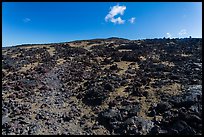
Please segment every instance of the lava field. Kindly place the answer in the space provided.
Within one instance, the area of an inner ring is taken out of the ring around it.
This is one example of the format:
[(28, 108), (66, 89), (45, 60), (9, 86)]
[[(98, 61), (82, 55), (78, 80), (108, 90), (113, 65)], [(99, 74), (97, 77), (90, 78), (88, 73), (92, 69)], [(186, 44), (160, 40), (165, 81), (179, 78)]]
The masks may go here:
[(99, 39), (75, 41), (55, 44), (23, 45), (2, 48), (2, 134), (5, 135), (115, 135), (202, 135), (202, 38), (166, 39), (157, 39), (131, 40), (119, 38), (109, 38), (107, 39)]

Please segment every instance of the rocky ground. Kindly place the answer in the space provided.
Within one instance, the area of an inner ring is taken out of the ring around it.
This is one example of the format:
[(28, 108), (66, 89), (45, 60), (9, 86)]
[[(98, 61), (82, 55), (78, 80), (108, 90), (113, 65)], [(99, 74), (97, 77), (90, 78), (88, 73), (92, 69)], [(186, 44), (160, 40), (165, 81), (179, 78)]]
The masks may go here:
[(7, 135), (34, 134), (77, 135), (158, 135), (162, 134), (173, 135), (202, 135), (202, 39), (188, 38), (190, 39), (159, 39), (131, 40), (116, 38), (110, 38), (108, 39), (101, 39), (78, 41), (56, 44), (34, 45), (25, 45), (6, 48), (2, 48), (2, 134)]

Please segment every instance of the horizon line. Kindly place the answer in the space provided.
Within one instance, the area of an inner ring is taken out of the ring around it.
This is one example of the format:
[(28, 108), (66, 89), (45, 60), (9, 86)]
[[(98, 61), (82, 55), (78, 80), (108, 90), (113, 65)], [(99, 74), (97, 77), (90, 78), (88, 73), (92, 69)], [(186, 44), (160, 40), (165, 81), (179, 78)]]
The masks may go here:
[(180, 37), (170, 37), (172, 38), (166, 37), (160, 37), (150, 38), (146, 38), (130, 39), (122, 37), (118, 37), (112, 36), (113, 37), (103, 38), (99, 38), (83, 39), (78, 39), (66, 41), (56, 42), (51, 42), (45, 43), (47, 42), (41, 43), (23, 43), (14, 45), (10, 45), (4, 46), (2, 44), (2, 47), (14, 47), (18, 46), (31, 45), (41, 45), (45, 44), (43, 45), (53, 44), (68, 43), (78, 41), (94, 40), (97, 39), (102, 39), (106, 40), (104, 39), (117, 38), (121, 39), (134, 40), (132, 41), (136, 40), (140, 40), (155, 39), (165, 39), (163, 38), (168, 39), (180, 39), (191, 38), (189, 37), (194, 38), (201, 38), (202, 40), (202, 37), (191, 37), (193, 36), (178, 38)]

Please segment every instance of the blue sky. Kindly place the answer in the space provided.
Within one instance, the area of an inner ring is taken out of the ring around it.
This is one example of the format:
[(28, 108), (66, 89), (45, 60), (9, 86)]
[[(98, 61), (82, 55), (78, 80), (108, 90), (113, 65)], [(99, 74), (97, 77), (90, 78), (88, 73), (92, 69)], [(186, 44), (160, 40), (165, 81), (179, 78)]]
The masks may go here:
[(159, 38), (168, 37), (174, 38), (179, 36), (179, 38), (192, 36), (193, 37), (202, 37), (202, 2), (126, 2), (54, 2), (2, 2), (2, 45), (7, 46), (29, 43), (41, 43), (64, 42), (75, 40), (90, 39), (98, 38), (119, 37), (131, 39)]

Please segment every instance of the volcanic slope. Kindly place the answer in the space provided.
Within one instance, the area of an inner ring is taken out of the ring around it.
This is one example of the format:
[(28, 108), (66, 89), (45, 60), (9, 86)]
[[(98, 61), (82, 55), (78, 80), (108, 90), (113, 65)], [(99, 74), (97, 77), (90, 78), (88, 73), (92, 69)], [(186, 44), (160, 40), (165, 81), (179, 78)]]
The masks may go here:
[(41, 134), (70, 135), (158, 135), (162, 134), (166, 135), (202, 135), (202, 129), (202, 39), (193, 38), (177, 39), (159, 39), (131, 40), (112, 37), (108, 39), (100, 39), (76, 41), (62, 43), (48, 44), (37, 44), (8, 47), (2, 49), (2, 135), (24, 135), (33, 134), (37, 135)]

